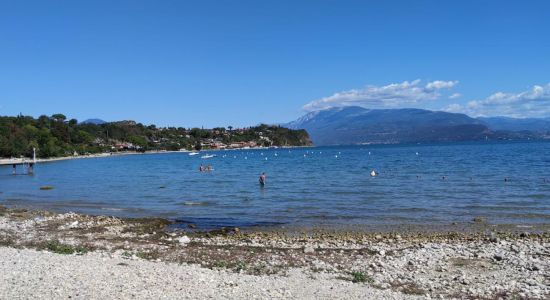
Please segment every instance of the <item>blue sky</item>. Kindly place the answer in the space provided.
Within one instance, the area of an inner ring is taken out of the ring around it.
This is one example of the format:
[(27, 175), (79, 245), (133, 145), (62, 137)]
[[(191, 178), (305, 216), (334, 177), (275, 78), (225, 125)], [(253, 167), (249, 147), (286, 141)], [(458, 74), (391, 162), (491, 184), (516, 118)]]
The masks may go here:
[(35, 116), (60, 112), (80, 120), (96, 117), (108, 120), (132, 119), (145, 123), (191, 127), (238, 126), (291, 121), (309, 110), (342, 105), (358, 105), (374, 108), (397, 107), (416, 107), (468, 113), (474, 115), (505, 115), (519, 117), (550, 117), (550, 1), (187, 1), (0, 1), (0, 115), (26, 114)]

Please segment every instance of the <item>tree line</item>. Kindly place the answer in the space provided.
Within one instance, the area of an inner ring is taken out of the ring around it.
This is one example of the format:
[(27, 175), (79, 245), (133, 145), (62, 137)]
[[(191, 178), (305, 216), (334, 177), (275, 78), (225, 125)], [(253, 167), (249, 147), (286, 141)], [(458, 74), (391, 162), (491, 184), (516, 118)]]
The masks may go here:
[(43, 115), (37, 118), (29, 116), (0, 116), (0, 157), (17, 157), (24, 156), (31, 157), (34, 148), (38, 157), (46, 158), (72, 155), (73, 153), (88, 154), (121, 150), (121, 145), (132, 145), (134, 150), (144, 151), (153, 150), (161, 150), (200, 149), (205, 141), (214, 141), (226, 144), (255, 141), (259, 146), (302, 146), (312, 144), (305, 130), (292, 130), (278, 126), (262, 125), (241, 129), (235, 129), (231, 126), (208, 129), (196, 128), (170, 127), (158, 128), (154, 125), (145, 125), (131, 121), (110, 122), (102, 124), (80, 123), (75, 119), (68, 119), (62, 114), (55, 114), (51, 116)]

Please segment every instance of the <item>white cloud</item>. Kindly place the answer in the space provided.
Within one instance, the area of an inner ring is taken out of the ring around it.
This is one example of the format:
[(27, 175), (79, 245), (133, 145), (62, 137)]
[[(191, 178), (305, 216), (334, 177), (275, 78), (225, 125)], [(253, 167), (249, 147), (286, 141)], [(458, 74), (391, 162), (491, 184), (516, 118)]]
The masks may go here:
[(457, 99), (461, 97), (462, 95), (459, 93), (454, 93), (452, 94), (447, 98), (452, 99)]
[(509, 93), (497, 92), (482, 100), (476, 100), (470, 101), (466, 104), (450, 104), (444, 111), (465, 113), (472, 116), (503, 116), (520, 118), (531, 117), (546, 117), (550, 116), (550, 83), (542, 86), (536, 85), (526, 91), (518, 93)]
[(461, 113), (463, 109), (462, 105), (458, 104), (451, 104), (444, 109), (444, 111), (455, 113)]
[(436, 100), (441, 97), (440, 90), (450, 89), (457, 85), (459, 81), (440, 81), (440, 80), (429, 82), (424, 86), (421, 85), (421, 80), (418, 79), (410, 82), (408, 80), (401, 83), (394, 83), (383, 86), (368, 86), (362, 89), (354, 89), (340, 92), (311, 102), (303, 106), (303, 110), (312, 111), (334, 107), (349, 106), (362, 106), (370, 108), (393, 107), (399, 107), (405, 105), (409, 105), (425, 101)]
[(458, 81), (445, 81), (435, 80), (437, 81), (430, 82), (426, 85), (426, 89), (448, 89), (452, 88), (458, 84)]

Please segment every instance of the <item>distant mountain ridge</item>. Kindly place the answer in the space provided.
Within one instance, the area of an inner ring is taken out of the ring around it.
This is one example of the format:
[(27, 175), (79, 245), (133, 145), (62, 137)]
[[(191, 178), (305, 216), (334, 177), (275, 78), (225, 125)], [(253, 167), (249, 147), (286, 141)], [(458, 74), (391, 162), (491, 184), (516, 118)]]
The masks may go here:
[[(421, 142), (456, 141), (479, 140), (489, 138), (501, 139), (516, 138), (527, 136), (508, 132), (506, 128), (512, 128), (511, 122), (505, 122), (499, 119), (488, 118), (480, 119), (473, 118), (464, 114), (408, 108), (404, 109), (368, 109), (353, 106), (334, 108), (309, 113), (292, 122), (282, 125), (292, 129), (306, 129), (315, 145), (338, 145), (372, 143), (398, 143)], [(524, 125), (519, 124), (517, 128), (542, 128), (540, 132), (546, 132), (542, 123), (524, 121)], [(539, 137), (536, 134), (529, 137)]]
[(525, 131), (542, 132), (546, 132), (550, 131), (550, 118), (543, 119), (531, 118), (524, 118), (524, 119), (504, 117), (482, 117), (478, 118), (492, 130), (499, 131), (497, 130), (512, 131)]
[(99, 125), (107, 123), (106, 121), (100, 119), (94, 118), (92, 119), (88, 119), (84, 121), (81, 122), (81, 124), (92, 124)]

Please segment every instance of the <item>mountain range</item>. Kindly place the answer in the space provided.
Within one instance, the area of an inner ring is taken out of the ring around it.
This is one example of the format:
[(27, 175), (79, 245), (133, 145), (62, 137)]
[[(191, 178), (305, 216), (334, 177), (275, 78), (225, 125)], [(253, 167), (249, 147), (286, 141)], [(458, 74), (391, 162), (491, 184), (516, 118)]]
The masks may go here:
[(533, 118), (527, 118), (523, 119), (504, 117), (494, 117), (486, 118), (482, 117), (478, 119), (485, 123), (492, 130), (519, 131), (550, 132), (550, 118), (541, 119)]
[(486, 118), (473, 118), (464, 114), (408, 108), (404, 109), (367, 109), (360, 107), (353, 106), (333, 108), (311, 112), (292, 122), (281, 125), (293, 129), (306, 129), (315, 145), (341, 145), (375, 143), (383, 144), (392, 143), (464, 141), (490, 139), (542, 139), (550, 137), (550, 119), (517, 119), (500, 117)]

